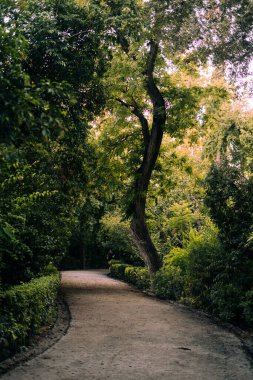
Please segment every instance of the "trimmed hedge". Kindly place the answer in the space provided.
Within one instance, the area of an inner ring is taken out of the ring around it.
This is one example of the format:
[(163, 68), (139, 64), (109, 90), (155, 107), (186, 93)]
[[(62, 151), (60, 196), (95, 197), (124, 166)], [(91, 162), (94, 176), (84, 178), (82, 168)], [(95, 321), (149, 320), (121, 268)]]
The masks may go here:
[(151, 288), (151, 282), (149, 273), (147, 269), (142, 267), (137, 267), (131, 266), (127, 264), (116, 264), (112, 263), (110, 266), (110, 270), (111, 276), (118, 279), (123, 280), (132, 284), (142, 290)]
[(126, 264), (116, 264), (112, 263), (111, 265), (110, 263), (110, 273), (112, 277), (117, 279), (124, 280), (125, 280), (125, 269), (129, 266)]
[(110, 263), (110, 272), (112, 277), (125, 281), (134, 285), (141, 290), (145, 290), (152, 289), (156, 296), (162, 299), (175, 300), (180, 300), (183, 295), (184, 289), (184, 284), (180, 269), (178, 268), (163, 268), (158, 271), (154, 276), (151, 284), (151, 280), (149, 272), (146, 268), (140, 267), (136, 267), (128, 265), (128, 264)]
[(28, 283), (23, 284), (12, 287), (4, 292), (0, 293), (0, 361), (17, 351), (19, 347), (24, 346), (29, 343), (30, 336), (40, 333), (43, 326), (52, 324), (56, 317), (57, 311), (56, 302), (57, 294), (60, 282), (60, 275), (58, 273), (34, 279)]
[(147, 269), (146, 268), (138, 267), (132, 267), (128, 266), (125, 270), (125, 277), (126, 281), (131, 283), (141, 290), (149, 289), (151, 286), (151, 281), (149, 273)]
[(184, 283), (180, 268), (170, 267), (172, 268), (162, 268), (155, 274), (153, 284), (153, 290), (156, 296), (162, 299), (176, 300), (180, 300), (183, 294), (184, 290)]

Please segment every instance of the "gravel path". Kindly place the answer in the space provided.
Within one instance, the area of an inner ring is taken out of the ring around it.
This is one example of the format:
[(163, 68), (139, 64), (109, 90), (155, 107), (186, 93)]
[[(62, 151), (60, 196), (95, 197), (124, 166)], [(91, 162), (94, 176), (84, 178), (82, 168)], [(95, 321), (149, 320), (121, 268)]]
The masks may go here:
[(121, 380), (158, 380), (162, 379), (179, 380), (253, 380), (253, 370), (238, 338), (214, 324), (210, 320), (184, 308), (146, 296), (125, 284), (107, 277), (104, 271), (70, 271), (63, 273), (62, 286), (71, 311), (72, 319), (68, 332), (59, 342), (42, 354), (19, 367), (5, 374), (1, 379), (18, 380), (74, 380), (93, 379), (100, 380), (104, 379)]

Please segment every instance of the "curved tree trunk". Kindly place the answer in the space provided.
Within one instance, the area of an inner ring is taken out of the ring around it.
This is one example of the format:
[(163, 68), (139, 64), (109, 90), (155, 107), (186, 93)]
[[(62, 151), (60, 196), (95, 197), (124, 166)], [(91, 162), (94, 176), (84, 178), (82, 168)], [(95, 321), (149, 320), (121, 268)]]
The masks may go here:
[(158, 53), (158, 44), (151, 40), (149, 55), (145, 75), (146, 73), (146, 88), (153, 106), (153, 119), (151, 129), (151, 131), (149, 130), (148, 123), (143, 114), (138, 115), (136, 108), (134, 113), (138, 116), (141, 123), (145, 148), (142, 163), (138, 171), (135, 186), (135, 196), (133, 204), (133, 214), (131, 228), (136, 242), (144, 261), (151, 273), (156, 272), (161, 266), (161, 262), (159, 256), (151, 239), (146, 223), (146, 218), (145, 213), (147, 192), (153, 170), (158, 157), (163, 136), (163, 131), (166, 120), (166, 113), (165, 102), (162, 95), (155, 83), (153, 76), (156, 58)]
[[(153, 107), (152, 113), (153, 115), (152, 125), (149, 127), (148, 121), (133, 98), (130, 104), (119, 98), (116, 100), (129, 109), (139, 120), (142, 128), (142, 132), (144, 147), (144, 151), (142, 163), (136, 174), (136, 178), (134, 190), (134, 198), (131, 206), (132, 214), (131, 230), (142, 257), (146, 265), (151, 273), (155, 273), (161, 266), (161, 261), (154, 245), (151, 239), (147, 226), (145, 213), (147, 193), (152, 173), (158, 157), (162, 141), (164, 128), (166, 120), (166, 108), (164, 99), (155, 82), (153, 75), (159, 48), (159, 44), (154, 41), (150, 41), (149, 45), (150, 49), (148, 55), (145, 73), (146, 79), (145, 87)], [(126, 54), (128, 54), (128, 49), (123, 48)]]

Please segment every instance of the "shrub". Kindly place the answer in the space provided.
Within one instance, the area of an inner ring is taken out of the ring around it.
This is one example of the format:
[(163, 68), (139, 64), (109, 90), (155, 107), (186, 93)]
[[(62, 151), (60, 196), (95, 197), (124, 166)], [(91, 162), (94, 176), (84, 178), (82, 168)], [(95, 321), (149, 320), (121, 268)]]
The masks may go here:
[(0, 361), (16, 351), (20, 347), (29, 343), (29, 339), (32, 335), (40, 333), (43, 326), (52, 324), (56, 316), (56, 298), (60, 280), (59, 274), (47, 276), (34, 279), (28, 283), (12, 287), (0, 294)]
[(253, 289), (252, 289), (245, 294), (245, 299), (242, 303), (241, 305), (243, 309), (243, 316), (245, 321), (247, 325), (252, 327), (253, 325)]
[(177, 267), (181, 269), (181, 271), (185, 273), (187, 268), (188, 262), (189, 251), (188, 250), (183, 248), (175, 247), (170, 250), (169, 254), (165, 255), (164, 260), (164, 268), (173, 267)]
[(139, 267), (135, 267), (128, 266), (125, 270), (125, 279), (126, 281), (131, 283), (136, 286), (141, 290), (148, 289), (151, 287), (151, 282), (149, 273), (147, 269), (145, 268)]
[(240, 301), (243, 295), (243, 291), (237, 284), (229, 283), (225, 283), (222, 281), (220, 281), (213, 285), (210, 294), (211, 308), (213, 313), (221, 319), (228, 322), (238, 322), (242, 313), (242, 306), (240, 305)]
[(115, 259), (112, 259), (109, 261), (108, 262), (111, 268), (112, 265), (119, 264), (125, 264), (121, 262), (123, 261)]
[(184, 287), (184, 277), (182, 276), (182, 272), (180, 268), (175, 267), (171, 266), (172, 267), (163, 268), (158, 271), (155, 275), (153, 284), (153, 288), (155, 293), (158, 297), (163, 299), (178, 300), (182, 296)]
[(116, 279), (124, 280), (125, 278), (125, 270), (128, 265), (126, 264), (113, 264), (111, 265), (110, 266), (110, 273), (113, 278), (118, 278)]
[(110, 267), (110, 272), (112, 277), (122, 280), (124, 280), (134, 285), (140, 289), (144, 290), (150, 288), (151, 284), (150, 276), (148, 270), (146, 269), (147, 268), (130, 266), (126, 264), (116, 264), (112, 263)]
[(223, 262), (225, 255), (223, 248), (218, 238), (218, 229), (212, 224), (203, 228), (199, 232), (192, 230), (190, 233), (189, 242), (187, 246), (188, 253), (187, 274), (187, 296), (192, 299), (195, 305), (206, 308), (210, 305), (210, 291), (215, 281), (217, 275), (223, 270)]
[[(211, 216), (219, 228), (219, 235), (226, 249), (231, 250), (239, 250), (246, 244), (253, 222), (253, 205), (252, 201), (253, 191), (253, 177), (249, 173), (248, 168), (245, 170), (242, 165), (238, 163), (231, 165), (231, 162), (226, 160), (221, 164), (212, 166), (206, 180), (207, 190), (205, 201), (210, 210)], [(237, 153), (233, 158), (238, 159), (241, 155)]]
[(49, 264), (45, 266), (42, 270), (42, 274), (43, 276), (47, 276), (55, 274), (58, 274), (58, 270), (56, 266), (52, 263), (50, 262)]

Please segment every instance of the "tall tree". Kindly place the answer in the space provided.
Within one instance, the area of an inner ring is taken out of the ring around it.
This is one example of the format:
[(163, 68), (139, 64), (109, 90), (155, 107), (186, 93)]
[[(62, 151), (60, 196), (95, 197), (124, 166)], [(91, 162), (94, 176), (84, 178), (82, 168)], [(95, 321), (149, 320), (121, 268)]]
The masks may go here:
[[(147, 195), (151, 177), (157, 161), (163, 137), (165, 131), (174, 134), (191, 125), (196, 119), (198, 108), (193, 100), (191, 91), (188, 85), (173, 83), (170, 79), (170, 73), (182, 64), (182, 54), (188, 54), (196, 40), (199, 30), (197, 6), (198, 2), (158, 1), (130, 1), (111, 1), (95, 2), (110, 24), (109, 33), (114, 43), (111, 50), (113, 58), (112, 65), (108, 73), (107, 84), (110, 90), (109, 108), (122, 119), (130, 121), (135, 128), (138, 123), (141, 133), (141, 141), (136, 148), (138, 153), (135, 159), (135, 174), (128, 197), (127, 215), (131, 217), (131, 228), (140, 252), (151, 273), (157, 271), (161, 264), (160, 258), (150, 237), (146, 221), (146, 207)], [(189, 71), (194, 72), (193, 66), (189, 65)]]

